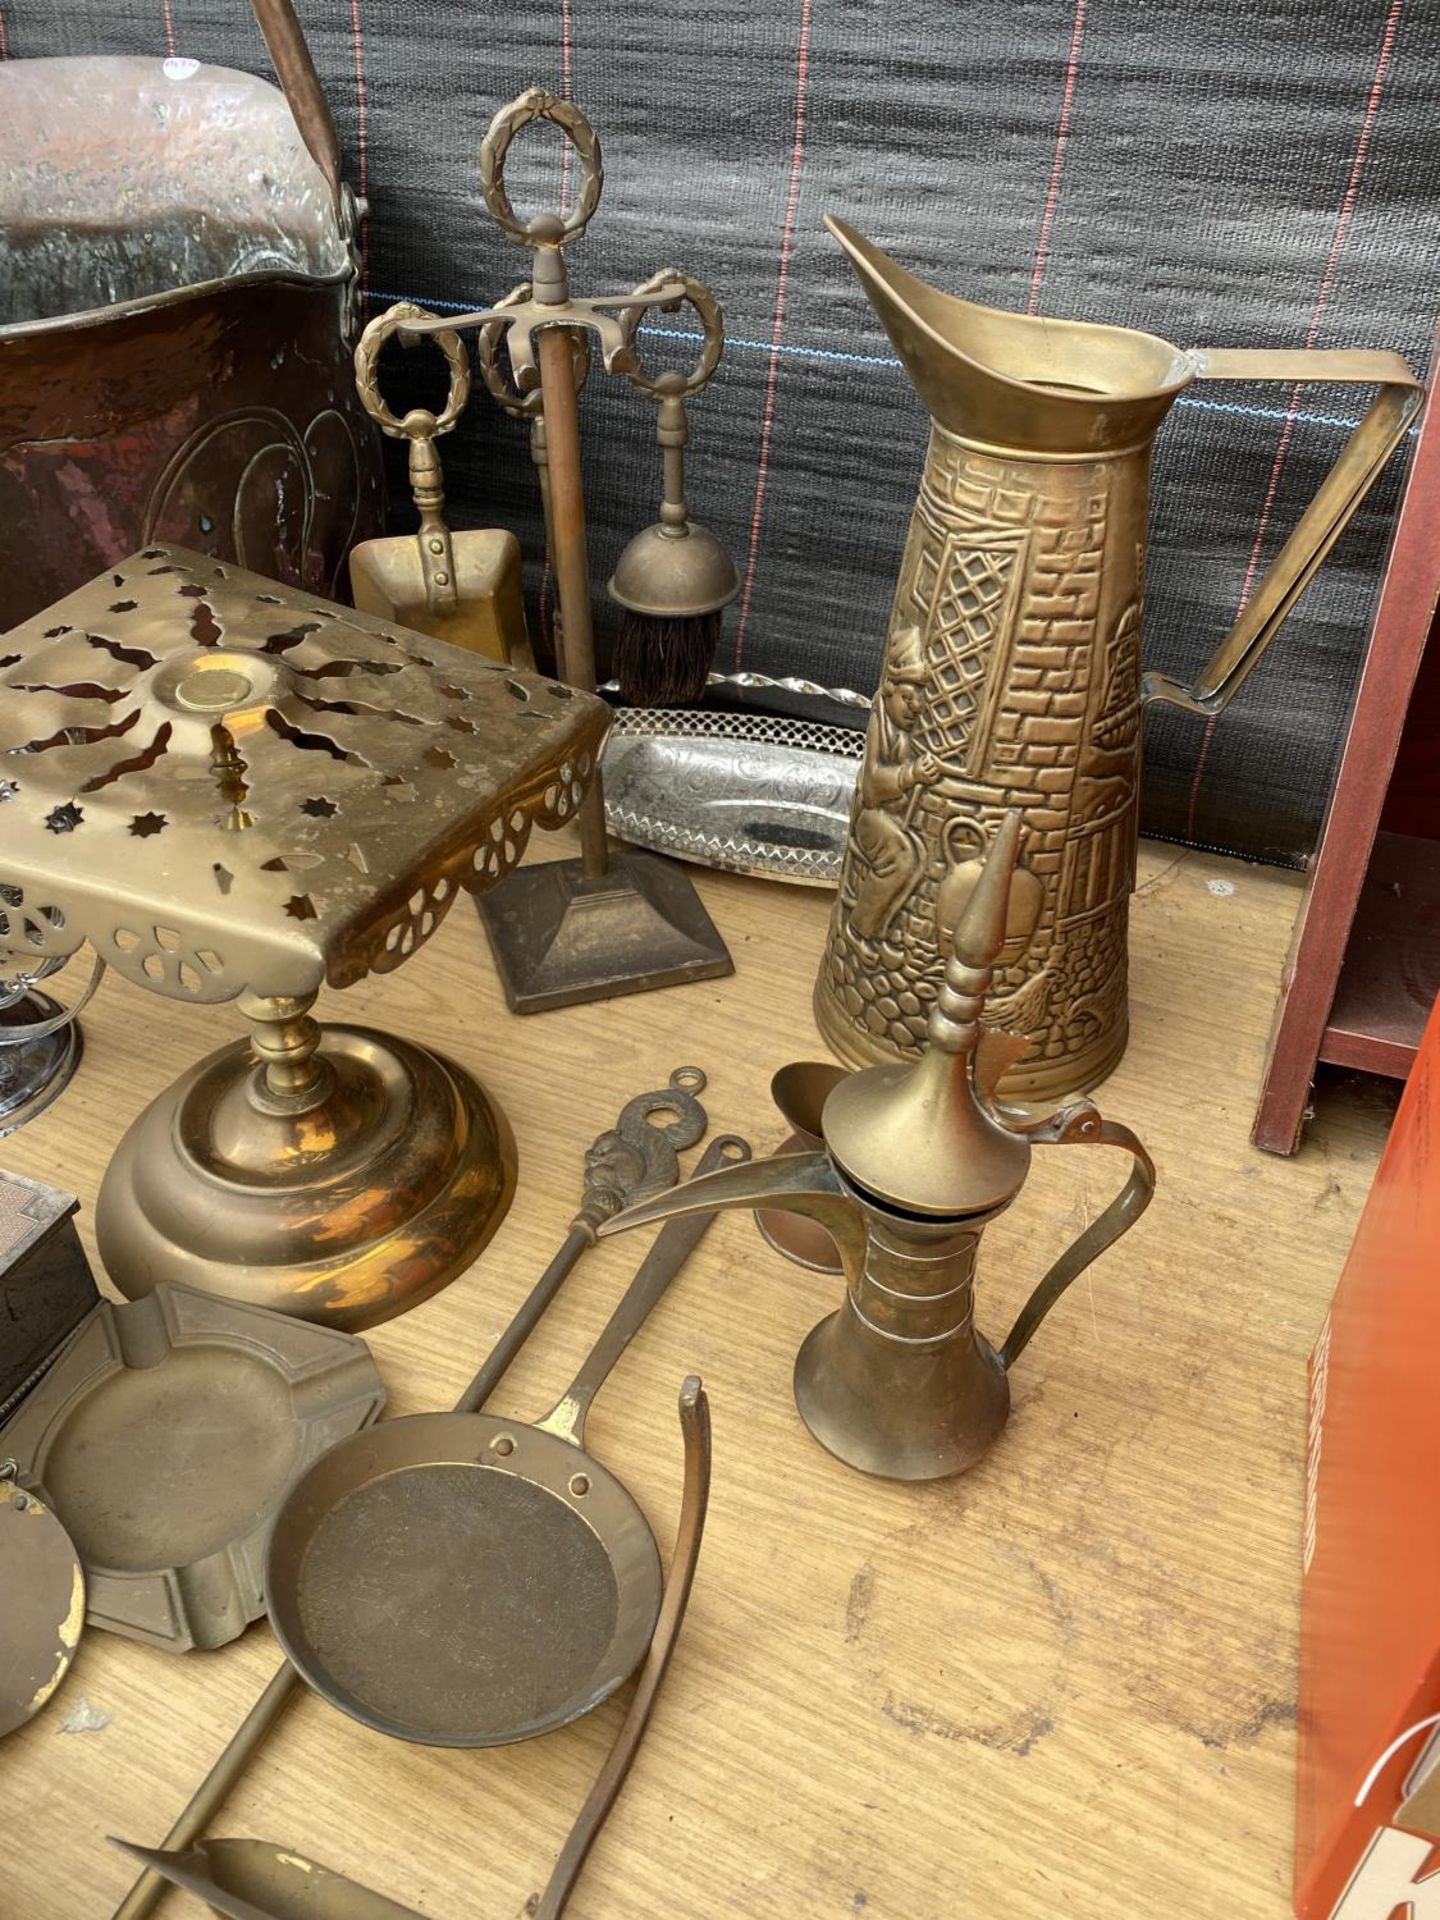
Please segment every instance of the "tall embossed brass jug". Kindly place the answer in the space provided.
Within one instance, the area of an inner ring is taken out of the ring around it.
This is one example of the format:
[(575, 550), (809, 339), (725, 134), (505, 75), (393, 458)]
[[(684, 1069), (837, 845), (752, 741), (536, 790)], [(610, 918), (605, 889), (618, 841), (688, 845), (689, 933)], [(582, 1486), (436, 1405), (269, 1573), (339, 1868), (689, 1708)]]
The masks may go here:
[[(1183, 350), (1145, 332), (996, 311), (945, 294), (908, 273), (843, 222), (827, 218), (933, 419), (927, 458), (901, 566), (837, 900), (816, 992), (816, 1018), (829, 1045), (851, 1065), (918, 1056), (943, 974), (948, 942), (999, 819), (1012, 807), (1023, 815), (1021, 858), (989, 1017), (1032, 1038), (1030, 1049), (1003, 1082), (1007, 1098), (1050, 1103), (1094, 1085), (1115, 1067), (1126, 1042), (1126, 921), (1135, 860), (1142, 710), (1155, 699), (1207, 716), (1219, 713), (1246, 679), (1416, 415), (1423, 392), (1402, 358), (1384, 351)], [(1194, 687), (1141, 670), (1140, 651), (1150, 446), (1172, 403), (1194, 380), (1378, 385), (1379, 393), (1271, 567)]]

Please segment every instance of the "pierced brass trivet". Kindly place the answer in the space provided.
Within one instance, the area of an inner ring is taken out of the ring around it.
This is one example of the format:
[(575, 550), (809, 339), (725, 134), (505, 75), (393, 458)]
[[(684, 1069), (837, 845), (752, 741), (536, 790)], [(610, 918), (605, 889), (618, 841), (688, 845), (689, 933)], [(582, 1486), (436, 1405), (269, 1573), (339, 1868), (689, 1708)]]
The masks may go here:
[(148, 548), (0, 640), (0, 882), (19, 890), (8, 943), (25, 955), (67, 954), (86, 941), (129, 982), (178, 1002), (238, 999), (253, 1039), (204, 1060), (135, 1122), (109, 1168), (96, 1212), (101, 1254), (121, 1290), (134, 1298), (168, 1278), (357, 1331), (429, 1296), (467, 1264), (503, 1218), (514, 1182), (514, 1150), (504, 1118), (468, 1073), (411, 1043), (356, 1027), (319, 1028), (307, 1012), (322, 982), (339, 988), (401, 964), (431, 935), (460, 892), (482, 893), (515, 867), (534, 824), (553, 829), (578, 809), (608, 720), (603, 702), (175, 547)]

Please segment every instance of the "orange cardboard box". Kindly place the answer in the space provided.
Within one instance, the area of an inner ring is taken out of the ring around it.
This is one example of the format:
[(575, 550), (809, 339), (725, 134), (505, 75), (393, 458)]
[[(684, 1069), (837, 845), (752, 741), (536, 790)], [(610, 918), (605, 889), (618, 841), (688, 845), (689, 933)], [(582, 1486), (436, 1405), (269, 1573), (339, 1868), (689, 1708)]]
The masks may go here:
[(1301, 1920), (1440, 1920), (1440, 1338), (1440, 1006), (1437, 1001), (1311, 1363), (1304, 1528), (1294, 1911)]

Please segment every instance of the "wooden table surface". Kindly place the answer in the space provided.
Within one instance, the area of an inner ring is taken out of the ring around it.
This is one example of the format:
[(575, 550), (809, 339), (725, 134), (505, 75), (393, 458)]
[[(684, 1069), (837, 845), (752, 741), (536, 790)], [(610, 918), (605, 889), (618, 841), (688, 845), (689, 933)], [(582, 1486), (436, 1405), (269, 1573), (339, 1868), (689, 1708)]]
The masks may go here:
[[(680, 1494), (676, 1392), (686, 1371), (703, 1374), (712, 1400), (716, 1462), (710, 1521), (688, 1619), (644, 1749), (571, 1904), (574, 1920), (866, 1915), (866, 1920), (1275, 1919), (1288, 1911), (1305, 1363), (1373, 1172), (1392, 1104), (1368, 1082), (1327, 1097), (1295, 1161), (1265, 1158), (1246, 1143), (1271, 1012), (1300, 888), (1296, 877), (1160, 846), (1143, 848), (1133, 919), (1132, 1046), (1100, 1102), (1145, 1137), (1161, 1173), (1149, 1216), (1068, 1295), (1017, 1367), (1012, 1423), (988, 1461), (966, 1478), (917, 1488), (867, 1480), (822, 1453), (793, 1412), (789, 1374), (800, 1338), (839, 1298), (838, 1282), (782, 1264), (740, 1215), (720, 1220), (597, 1402), (588, 1442), (640, 1498), (668, 1555)], [(582, 1148), (625, 1100), (689, 1061), (705, 1067), (712, 1127), (744, 1131), (762, 1152), (780, 1140), (767, 1080), (786, 1060), (824, 1056), (808, 1008), (829, 896), (719, 875), (701, 885), (738, 965), (734, 978), (522, 1019), (507, 1016), (474, 912), (463, 902), (429, 947), (397, 974), (321, 1000), (321, 1015), (370, 1022), (440, 1046), (478, 1073), (511, 1113), (520, 1148), (520, 1190), (506, 1225), (474, 1267), (433, 1301), (370, 1335), (395, 1414), (450, 1405), (559, 1240), (576, 1202)], [(619, 1723), (626, 1693), (574, 1727), (517, 1748), (478, 1753), (409, 1747), (362, 1729), (307, 1694), (292, 1705), (214, 1829), (282, 1841), (414, 1907), (451, 1920), (519, 1920), (550, 1863)], [(56, 1700), (0, 1749), (0, 1912), (9, 1920), (104, 1920), (133, 1876), (105, 1834), (156, 1844), (277, 1663), (263, 1622), (226, 1650), (175, 1657), (92, 1630)], [(58, 1106), (0, 1147), (5, 1165), (79, 1192), (86, 1238), (100, 1175), (127, 1122), (189, 1062), (238, 1033), (234, 1008), (181, 1009), (110, 978), (87, 1015), (84, 1068)], [(979, 1318), (998, 1337), (1031, 1283), (1126, 1177), (1124, 1155), (1041, 1153), (1019, 1203), (990, 1229), (980, 1263)], [(588, 1256), (492, 1404), (534, 1417), (568, 1380), (644, 1249), (637, 1235)], [(98, 1731), (66, 1730), (83, 1699), (106, 1718)], [(201, 1911), (187, 1896), (169, 1895), (163, 1912)]]

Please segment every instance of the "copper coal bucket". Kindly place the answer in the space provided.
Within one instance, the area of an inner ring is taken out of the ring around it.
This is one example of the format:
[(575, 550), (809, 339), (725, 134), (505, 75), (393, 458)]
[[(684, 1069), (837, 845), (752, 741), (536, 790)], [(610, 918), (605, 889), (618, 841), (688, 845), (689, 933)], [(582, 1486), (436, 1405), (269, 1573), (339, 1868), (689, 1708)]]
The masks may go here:
[(119, 57), (61, 58), (0, 63), (0, 122), (6, 130), (0, 201), (0, 629), (13, 626), (151, 541), (174, 541), (329, 596), (353, 543), (378, 531), (383, 503), (378, 444), (356, 394), (351, 358), (356, 317), (356, 201), (341, 178), (337, 136), (288, 0), (254, 0), (284, 94), (254, 76), (188, 61)]

